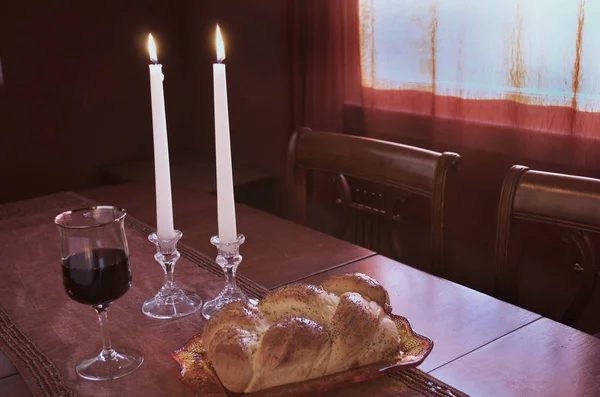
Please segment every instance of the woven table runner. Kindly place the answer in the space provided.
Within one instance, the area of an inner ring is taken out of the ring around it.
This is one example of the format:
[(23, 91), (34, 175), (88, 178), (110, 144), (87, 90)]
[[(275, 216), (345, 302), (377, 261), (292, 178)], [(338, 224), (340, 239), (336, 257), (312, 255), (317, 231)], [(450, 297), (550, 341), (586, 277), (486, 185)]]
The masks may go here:
[[(0, 347), (11, 360), (35, 396), (194, 396), (178, 379), (178, 366), (169, 355), (202, 329), (204, 321), (200, 314), (170, 321), (148, 319), (141, 312), (141, 303), (156, 293), (164, 278), (161, 267), (153, 259), (155, 248), (146, 237), (156, 229), (129, 216), (125, 219), (133, 273), (133, 286), (125, 296), (116, 301), (109, 311), (109, 329), (114, 347), (125, 346), (134, 348), (144, 353), (145, 361), (141, 368), (132, 374), (116, 381), (94, 382), (82, 380), (76, 375), (74, 368), (78, 361), (96, 354), (100, 348), (100, 332), (94, 311), (69, 299), (63, 289), (60, 273), (60, 245), (58, 232), (53, 222), (53, 217), (64, 210), (97, 204), (90, 200), (74, 193), (61, 193), (53, 195), (0, 206), (0, 250), (3, 262), (0, 266)], [(416, 369), (394, 373), (384, 378), (325, 394), (333, 396), (360, 395), (367, 393), (374, 395), (429, 396), (464, 396), (465, 394)], [(183, 287), (199, 293), (204, 300), (213, 298), (222, 287), (223, 274), (215, 259), (185, 245), (185, 235), (178, 248), (182, 256), (176, 266), (175, 279)], [(238, 275), (238, 284), (249, 296), (261, 299), (269, 291), (244, 276)]]

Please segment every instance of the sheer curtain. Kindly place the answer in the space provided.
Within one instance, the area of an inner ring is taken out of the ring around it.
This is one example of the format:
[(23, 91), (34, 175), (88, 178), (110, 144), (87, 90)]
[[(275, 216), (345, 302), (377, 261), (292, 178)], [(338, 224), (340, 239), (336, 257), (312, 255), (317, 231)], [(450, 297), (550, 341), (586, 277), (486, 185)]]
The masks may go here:
[[(423, 0), (418, 2), (407, 0), (359, 0), (361, 78), (362, 96), (349, 99), (366, 108), (366, 125), (368, 130), (390, 135), (389, 126), (382, 125), (380, 112), (387, 109), (408, 114), (427, 116), (436, 120), (429, 132), (436, 142), (457, 143), (505, 152), (524, 158), (598, 167), (597, 152), (600, 133), (600, 50), (600, 2), (581, 0)], [(446, 120), (501, 127), (503, 131), (493, 131), (462, 124), (462, 133), (442, 123)]]
[[(416, 2), (409, 0), (360, 0), (362, 85), (377, 90), (414, 90), (467, 99), (508, 100), (526, 104), (566, 107), (579, 111), (594, 112), (600, 110), (600, 28), (600, 2), (580, 0), (485, 0), (427, 0)], [(543, 126), (551, 130), (565, 131), (555, 118)], [(383, 100), (378, 106), (394, 105)], [(475, 114), (467, 117), (481, 118)]]
[(340, 132), (344, 129), (343, 124), (344, 103), (351, 97), (359, 97), (362, 89), (361, 80), (359, 13), (358, 0), (288, 0), (288, 15), (290, 31), (293, 101), (293, 119), (295, 126), (308, 126), (312, 128)]
[(509, 154), (518, 158), (550, 161), (600, 170), (600, 40), (600, 0), (334, 0), (294, 0), (293, 4), (302, 12), (293, 12), (294, 83), (296, 123), (335, 130), (358, 131), (367, 135), (406, 142), (425, 141), (434, 149), (469, 147)]
[(475, 99), (513, 99), (520, 102), (557, 106), (567, 106), (584, 111), (596, 111), (600, 109), (600, 59), (597, 51), (600, 45), (600, 1), (550, 0), (539, 1), (533, 0), (430, 0), (416, 2), (408, 0), (361, 0), (361, 62), (364, 72), (362, 84), (377, 89), (400, 89), (435, 90), (436, 94)]

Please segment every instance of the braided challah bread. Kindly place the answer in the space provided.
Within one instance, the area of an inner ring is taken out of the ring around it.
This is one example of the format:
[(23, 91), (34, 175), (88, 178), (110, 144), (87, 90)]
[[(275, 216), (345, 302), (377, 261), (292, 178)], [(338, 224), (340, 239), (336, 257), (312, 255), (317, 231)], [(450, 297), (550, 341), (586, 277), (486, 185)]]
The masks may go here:
[(227, 305), (215, 314), (205, 326), (202, 337), (210, 361), (224, 386), (232, 392), (251, 392), (284, 384), (297, 382), (392, 358), (399, 352), (400, 342), (397, 327), (389, 316), (391, 308), (387, 291), (375, 280), (363, 274), (357, 273), (334, 276), (317, 286), (308, 284), (296, 284), (280, 288), (269, 295), (257, 305), (247, 302), (237, 302)]

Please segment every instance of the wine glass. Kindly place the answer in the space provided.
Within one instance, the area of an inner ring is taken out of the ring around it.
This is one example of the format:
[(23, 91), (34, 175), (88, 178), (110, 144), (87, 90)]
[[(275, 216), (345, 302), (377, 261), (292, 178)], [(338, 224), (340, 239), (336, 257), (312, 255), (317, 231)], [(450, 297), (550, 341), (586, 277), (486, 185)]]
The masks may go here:
[(83, 360), (76, 367), (77, 374), (83, 378), (91, 380), (104, 380), (120, 378), (136, 370), (143, 363), (143, 355), (132, 349), (113, 350), (107, 329), (107, 309), (114, 301), (122, 296), (129, 290), (132, 280), (132, 274), (126, 237), (124, 227), (125, 210), (110, 206), (96, 206), (64, 212), (55, 218), (55, 224), (59, 227), (61, 240), (62, 268), (62, 275), (64, 287), (68, 296), (77, 302), (92, 306), (97, 312), (100, 324), (103, 346), (102, 351), (95, 357)]

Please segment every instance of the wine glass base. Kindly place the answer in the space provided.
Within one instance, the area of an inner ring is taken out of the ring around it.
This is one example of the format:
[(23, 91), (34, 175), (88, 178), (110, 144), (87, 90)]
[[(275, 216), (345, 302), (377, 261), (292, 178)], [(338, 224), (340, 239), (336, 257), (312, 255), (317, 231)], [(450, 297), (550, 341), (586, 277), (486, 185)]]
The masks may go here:
[(76, 367), (77, 374), (84, 379), (97, 381), (118, 379), (127, 375), (133, 372), (141, 366), (144, 360), (143, 355), (132, 349), (123, 348), (117, 351), (113, 350), (108, 358), (101, 355), (81, 361)]
[(159, 319), (171, 319), (183, 317), (194, 313), (202, 308), (202, 299), (196, 294), (177, 288), (166, 294), (161, 290), (157, 295), (142, 304), (142, 312), (149, 317)]

